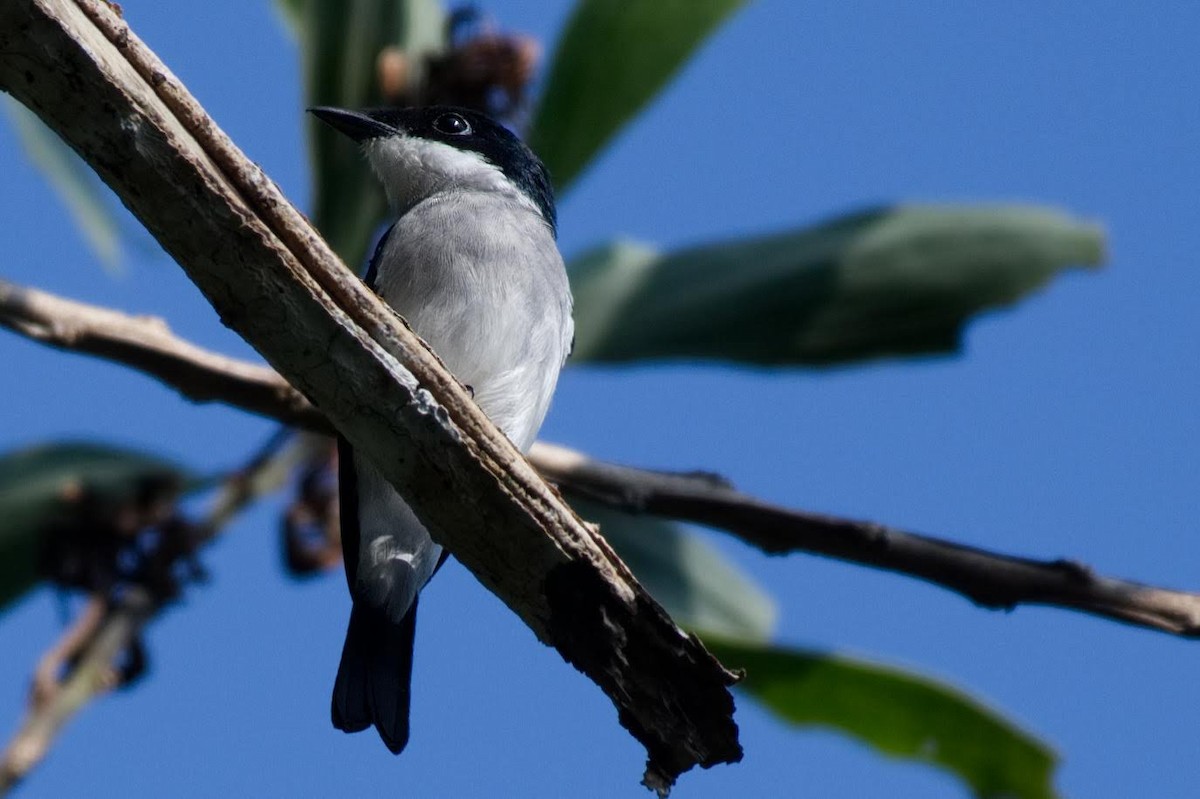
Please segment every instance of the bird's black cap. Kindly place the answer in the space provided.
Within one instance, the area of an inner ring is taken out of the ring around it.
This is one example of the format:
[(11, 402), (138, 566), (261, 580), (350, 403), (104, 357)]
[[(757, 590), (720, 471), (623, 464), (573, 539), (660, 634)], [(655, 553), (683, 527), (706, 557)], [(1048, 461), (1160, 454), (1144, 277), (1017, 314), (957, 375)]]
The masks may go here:
[(552, 228), (556, 229), (556, 215), (552, 185), (549, 174), (540, 160), (517, 135), (485, 113), (465, 108), (446, 106), (432, 106), (416, 108), (387, 107), (358, 111), (329, 107), (309, 108), (310, 113), (340, 132), (360, 143), (393, 135), (406, 135), (439, 142), (458, 149), (476, 152), (503, 172), (510, 181), (536, 204)]

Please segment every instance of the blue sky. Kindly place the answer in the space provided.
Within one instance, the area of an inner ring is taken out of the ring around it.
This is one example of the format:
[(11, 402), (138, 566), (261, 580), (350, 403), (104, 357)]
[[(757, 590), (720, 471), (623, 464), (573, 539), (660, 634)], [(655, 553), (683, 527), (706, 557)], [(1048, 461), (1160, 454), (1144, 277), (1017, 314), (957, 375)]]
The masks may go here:
[[(674, 366), (570, 371), (565, 375), (543, 436), (615, 460), (653, 467), (719, 469), (745, 490), (785, 504), (876, 520), (1033, 557), (1075, 556), (1108, 573), (1174, 587), (1198, 588), (1200, 493), (1199, 269), (1200, 131), (1199, 8), (1192, 4), (1128, 4), (800, 3), (758, 0), (722, 31), (653, 108), (633, 125), (560, 204), (562, 247), (569, 254), (619, 234), (667, 246), (785, 228), (881, 201), (1041, 201), (1102, 222), (1111, 236), (1106, 269), (1068, 275), (1016, 309), (989, 315), (970, 328), (962, 356), (816, 372)], [(74, 723), (20, 795), (239, 796), (640, 796), (641, 748), (618, 726), (611, 705), (459, 567), (446, 568), (430, 587), (419, 627), (411, 748), (397, 760), (369, 735), (345, 736), (329, 728), (328, 702), (349, 603), (337, 574), (298, 586), (280, 573), (276, 536), (279, 502), (261, 505), (204, 557), (214, 578), (148, 631), (154, 674), (136, 689), (93, 705)], [(715, 534), (711, 539), (774, 593), (781, 607), (779, 639), (916, 668), (969, 689), (1052, 743), (1063, 756), (1059, 785), (1069, 797), (1194, 796), (1197, 644), (1060, 611), (1032, 609), (996, 614), (914, 581), (812, 558), (769, 559)], [(268, 423), (218, 407), (195, 407), (139, 375), (1, 335), (0, 449), (65, 437), (99, 438), (161, 451), (206, 469), (237, 465), (272, 429)], [(307, 192), (295, 53), (265, 0), (170, 4), (125, 0), (125, 16), (240, 145), (303, 207)], [(252, 356), (154, 244), (130, 253), (123, 278), (104, 274), (6, 126), (0, 128), (5, 277), (125, 311), (165, 315), (179, 334), (234, 355)], [(930, 769), (881, 759), (856, 743), (825, 732), (792, 732), (744, 701), (739, 712), (746, 762), (682, 777), (677, 796), (963, 797), (957, 782)], [(0, 735), (16, 728), (32, 663), (59, 632), (57, 604), (43, 591), (0, 618)], [(495, 0), (487, 6), (508, 26), (552, 41), (568, 4)]]

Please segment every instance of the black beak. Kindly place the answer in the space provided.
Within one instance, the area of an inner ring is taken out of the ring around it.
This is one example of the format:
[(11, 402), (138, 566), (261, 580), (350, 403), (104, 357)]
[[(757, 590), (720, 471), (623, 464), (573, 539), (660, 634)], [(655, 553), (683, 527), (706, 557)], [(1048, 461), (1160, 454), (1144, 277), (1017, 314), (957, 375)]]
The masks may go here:
[(364, 142), (370, 139), (393, 135), (398, 132), (395, 128), (375, 118), (371, 112), (361, 112), (329, 107), (315, 107), (307, 110), (319, 119), (357, 142)]

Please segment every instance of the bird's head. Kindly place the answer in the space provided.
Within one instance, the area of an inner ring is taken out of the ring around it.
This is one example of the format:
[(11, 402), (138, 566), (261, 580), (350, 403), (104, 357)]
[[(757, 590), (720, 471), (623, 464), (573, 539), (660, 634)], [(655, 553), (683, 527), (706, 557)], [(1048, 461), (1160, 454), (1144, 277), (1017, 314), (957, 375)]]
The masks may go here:
[(360, 143), (396, 211), (401, 213), (434, 194), (457, 191), (499, 192), (531, 204), (554, 230), (556, 222), (552, 185), (545, 167), (533, 152), (511, 131), (482, 112), (457, 107), (437, 106), (420, 108), (385, 108), (356, 111), (327, 107), (309, 109), (318, 119)]

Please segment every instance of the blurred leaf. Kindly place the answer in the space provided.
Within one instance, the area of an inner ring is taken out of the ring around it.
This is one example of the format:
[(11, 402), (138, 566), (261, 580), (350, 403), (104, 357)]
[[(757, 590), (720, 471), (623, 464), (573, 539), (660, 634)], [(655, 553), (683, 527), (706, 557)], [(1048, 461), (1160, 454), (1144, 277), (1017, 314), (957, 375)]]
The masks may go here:
[(586, 519), (600, 524), (602, 534), (652, 595), (680, 625), (692, 630), (744, 641), (767, 641), (772, 633), (776, 614), (774, 602), (758, 585), (697, 536), (672, 523), (651, 517), (626, 514), (596, 503), (569, 496), (570, 504)]
[[(387, 46), (400, 46), (409, 56), (413, 70), (418, 68), (423, 54), (443, 47), (443, 13), (437, 0), (359, 0), (350, 4), (328, 0), (287, 0), (285, 13), (304, 12), (298, 27), (304, 63), (308, 106), (325, 105), (356, 109), (383, 104), (376, 66), (379, 54)], [(313, 180), (313, 221), (345, 263), (356, 269), (362, 265), (374, 234), (385, 218), (386, 201), (378, 181), (371, 176), (366, 162), (355, 143), (312, 118), (307, 119)]]
[(120, 270), (120, 227), (111, 195), (100, 179), (84, 161), (32, 112), (10, 97), (5, 97), (5, 105), (27, 155), (51, 184), (65, 204), (79, 229), (104, 268), (112, 274)]
[(1053, 799), (1056, 795), (1051, 781), (1057, 758), (1047, 746), (1006, 719), (959, 690), (926, 677), (840, 656), (704, 639), (707, 646), (725, 665), (747, 672), (740, 687), (786, 721), (799, 725), (817, 725), (836, 729), (870, 745), (883, 754), (937, 765), (962, 779), (981, 798)]
[(306, 0), (274, 0), (276, 9), (292, 34), (298, 37), (302, 29), (305, 10)]
[(74, 486), (85, 486), (114, 502), (131, 495), (138, 480), (150, 476), (171, 476), (185, 485), (195, 485), (196, 477), (172, 462), (140, 452), (89, 443), (59, 443), (30, 448), (0, 457), (0, 532), (0, 610), (30, 589), (38, 579), (35, 570), (40, 534), (62, 509), (64, 493)]
[(720, 360), (766, 365), (823, 365), (891, 356), (949, 352), (958, 349), (965, 323), (982, 311), (1013, 303), (1070, 265), (1096, 265), (1103, 259), (1103, 233), (1095, 226), (1056, 211), (1032, 207), (897, 206), (861, 212), (800, 231), (702, 246), (664, 255), (640, 246), (616, 243), (575, 258), (569, 271), (576, 303), (576, 346), (572, 361), (624, 361), (645, 359)]
[(644, 108), (728, 16), (744, 4), (745, 0), (579, 0), (561, 36), (547, 74), (545, 88), (531, 124), (530, 144), (547, 165), (560, 193), (568, 186), (607, 143), (628, 122)]

